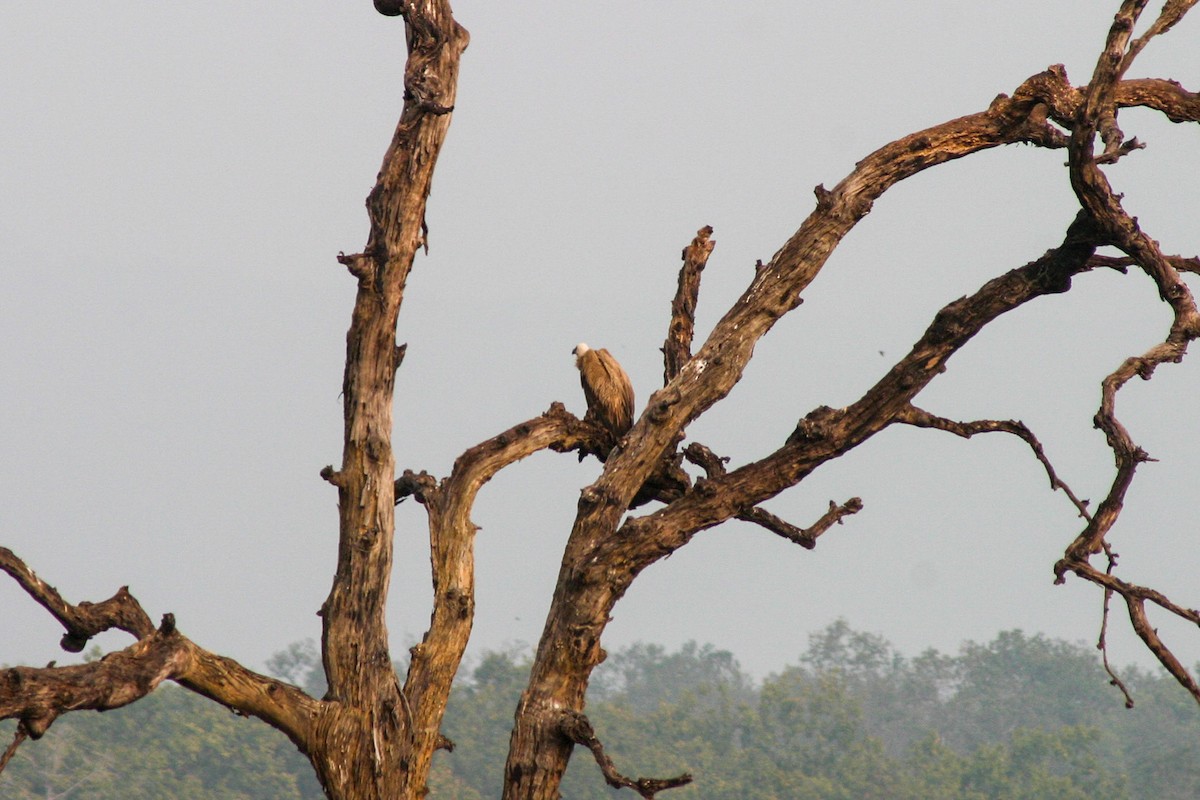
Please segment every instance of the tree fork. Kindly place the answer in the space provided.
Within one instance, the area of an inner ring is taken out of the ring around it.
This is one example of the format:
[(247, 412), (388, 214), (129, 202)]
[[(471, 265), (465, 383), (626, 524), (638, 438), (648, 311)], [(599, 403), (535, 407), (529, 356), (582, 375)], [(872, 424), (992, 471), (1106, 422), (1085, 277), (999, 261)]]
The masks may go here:
[(339, 537), (337, 566), (332, 587), (322, 609), (322, 657), (328, 685), (327, 706), (310, 757), (327, 794), (335, 800), (367, 800), (423, 797), (432, 752), (441, 740), (438, 729), (449, 691), (428, 695), (416, 710), (402, 691), (392, 665), (385, 615), (393, 557), (395, 460), (391, 444), (394, 379), (405, 349), (396, 342), (396, 323), (416, 251), (426, 243), (425, 208), (435, 164), (446, 135), (455, 100), (459, 59), (470, 37), (455, 21), (447, 0), (375, 3), (381, 13), (405, 18), (408, 53), (404, 74), (405, 104), (376, 182), (366, 201), (371, 231), (362, 254), (338, 257), (359, 282), (347, 340), (344, 379), (344, 447), (341, 467), (322, 472), (338, 489)]

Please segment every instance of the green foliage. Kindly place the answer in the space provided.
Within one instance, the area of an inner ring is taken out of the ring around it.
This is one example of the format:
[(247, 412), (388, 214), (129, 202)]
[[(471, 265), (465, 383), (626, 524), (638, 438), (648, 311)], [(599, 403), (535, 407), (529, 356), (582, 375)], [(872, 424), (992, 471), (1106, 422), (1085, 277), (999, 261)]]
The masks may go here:
[[(261, 722), (240, 717), (186, 690), (164, 686), (143, 700), (121, 709), (100, 714), (83, 711), (60, 718), (42, 740), (24, 743), (0, 778), (0, 796), (10, 800), (56, 797), (87, 798), (91, 800), (126, 800), (133, 798), (252, 800), (315, 800), (323, 796), (309, 766), (290, 741)], [(7, 725), (2, 734), (12, 733)]]
[[(673, 653), (655, 645), (637, 645), (614, 654), (597, 672), (586, 712), (620, 771), (633, 776), (695, 775), (695, 783), (664, 795), (682, 800), (1026, 800), (1178, 800), (1200, 797), (1200, 714), (1191, 698), (1164, 674), (1133, 669), (1125, 675), (1138, 704), (1126, 711), (1089, 648), (1011, 631), (986, 644), (967, 643), (956, 657), (931, 651), (906, 659), (883, 639), (838, 622), (811, 637), (810, 646), (795, 665), (756, 683), (728, 652), (692, 643)], [(3, 798), (159, 798), (166, 800), (313, 800), (322, 796), (307, 763), (282, 735), (179, 688), (165, 687), (139, 703), (107, 714), (72, 714), (60, 719), (42, 741), (25, 743), (0, 779)], [(430, 782), (434, 797), (478, 800), (499, 797), (513, 714), (529, 672), (528, 653), (512, 650), (487, 654), (463, 671), (452, 695), (443, 729), (457, 749), (436, 754)], [(272, 658), (268, 667), (277, 675), (318, 695), (324, 691), (318, 651), (308, 642), (293, 645)], [(590, 753), (578, 748), (563, 785), (562, 796), (576, 800), (622, 797), (605, 784)], [(11, 737), (12, 723), (6, 723), (0, 737)]]

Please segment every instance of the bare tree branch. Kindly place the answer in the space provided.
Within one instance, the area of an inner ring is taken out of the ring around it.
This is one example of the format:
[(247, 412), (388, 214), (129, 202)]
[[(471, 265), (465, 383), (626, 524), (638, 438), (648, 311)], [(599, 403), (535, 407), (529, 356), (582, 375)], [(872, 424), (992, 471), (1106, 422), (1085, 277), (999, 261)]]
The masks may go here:
[(447, 697), (470, 636), (475, 607), (474, 538), (479, 528), (470, 517), (478, 491), (501, 469), (541, 450), (550, 449), (562, 452), (593, 446), (596, 434), (609, 432), (576, 418), (556, 401), (543, 415), (521, 423), (465, 451), (456, 460), (450, 475), (435, 486), (432, 478), (422, 473), (420, 478), (408, 472), (396, 482), (398, 498), (401, 485), (420, 485), (413, 493), (425, 505), (429, 519), (433, 587), (436, 599), (429, 629), (421, 642), (410, 649), (411, 660), (402, 695), (413, 710), (414, 730), (437, 736), (444, 705), (432, 700)]
[(677, 292), (672, 302), (668, 334), (662, 350), (664, 357), (664, 385), (669, 384), (691, 357), (691, 347), (694, 334), (696, 308), (700, 286), (701, 274), (716, 243), (711, 237), (713, 230), (711, 226), (705, 226), (698, 231), (696, 237), (682, 252), (683, 264), (679, 272)]
[(564, 712), (559, 728), (562, 734), (571, 742), (585, 746), (591, 751), (608, 785), (616, 789), (631, 788), (647, 800), (652, 800), (660, 792), (690, 784), (694, 779), (688, 772), (672, 778), (661, 779), (649, 778), (629, 778), (620, 773), (605, 751), (590, 722), (585, 715), (579, 712)]
[(1200, 628), (1200, 610), (1186, 608), (1175, 603), (1160, 592), (1151, 588), (1129, 583), (1113, 575), (1111, 570), (1100, 571), (1085, 560), (1063, 561), (1059, 565), (1079, 576), (1121, 596), (1126, 602), (1134, 630), (1160, 662), (1200, 704), (1200, 687), (1165, 644), (1150, 624), (1146, 615), (1145, 602), (1149, 601), (1175, 616)]
[[(1119, 80), (1148, 40), (1171, 27), (1194, 3), (1168, 1), (1160, 17), (1142, 38), (1129, 45), (1132, 28), (1145, 3), (1126, 0), (1117, 14), (1085, 97), (1085, 102), (1071, 136), (1068, 163), (1072, 186), (1083, 208), (1101, 228), (1108, 243), (1118, 247), (1157, 284), (1160, 297), (1172, 308), (1172, 324), (1163, 342), (1141, 355), (1128, 358), (1102, 382), (1102, 400), (1094, 422), (1104, 433), (1116, 460), (1116, 472), (1108, 493), (1085, 528), (1067, 548), (1063, 559), (1055, 566), (1056, 582), (1062, 583), (1067, 570), (1119, 594), (1126, 600), (1133, 628), (1168, 671), (1200, 702), (1200, 688), (1148, 624), (1143, 603), (1148, 599), (1180, 617), (1200, 624), (1198, 613), (1177, 606), (1155, 591), (1127, 584), (1111, 575), (1111, 568), (1103, 573), (1088, 564), (1089, 556), (1109, 550), (1105, 538), (1120, 516), (1126, 495), (1138, 466), (1151, 458), (1133, 439), (1116, 415), (1116, 395), (1135, 374), (1148, 381), (1159, 364), (1181, 362), (1191, 341), (1200, 335), (1200, 316), (1194, 299), (1173, 260), (1165, 257), (1157, 244), (1122, 207), (1121, 201), (1098, 166), (1120, 149), (1122, 135), (1115, 122)], [(1094, 142), (1097, 132), (1105, 143), (1105, 154), (1099, 158), (1094, 155)]]
[(1171, 121), (1176, 123), (1191, 122), (1200, 122), (1200, 93), (1188, 91), (1175, 81), (1159, 79), (1135, 79), (1122, 81), (1117, 85), (1115, 101), (1119, 107), (1146, 107), (1161, 112)]
[[(830, 500), (828, 511), (809, 528), (800, 528), (757, 506), (737, 513), (735, 518), (756, 524), (807, 549), (815, 548), (817, 538), (835, 524), (841, 524), (843, 517), (860, 512), (864, 506), (861, 498), (853, 497), (841, 506)], [(709, 478), (726, 475), (725, 465), (729, 459), (719, 457), (706, 446), (697, 442), (691, 442), (683, 453), (690, 462), (704, 468)], [(708, 491), (707, 484), (698, 481), (694, 490), (700, 493)]]
[[(1134, 708), (1134, 700), (1127, 686), (1117, 674), (1111, 665), (1109, 659), (1107, 636), (1108, 624), (1110, 617), (1110, 602), (1114, 591), (1106, 587), (1103, 591), (1102, 615), (1100, 631), (1096, 647), (1101, 651), (1103, 667), (1110, 678), (1110, 684), (1118, 688), (1123, 693), (1126, 708)], [(1111, 575), (1116, 563), (1116, 555), (1109, 550), (1108, 557), (1107, 574)]]
[[(1136, 261), (1128, 256), (1116, 257), (1096, 255), (1091, 258), (1090, 262), (1093, 267), (1101, 267), (1114, 269), (1126, 273), (1128, 267), (1137, 265)], [(1174, 268), (1179, 271), (1200, 274), (1200, 257), (1164, 256), (1165, 260)]]
[(1142, 36), (1130, 43), (1128, 50), (1124, 56), (1118, 71), (1119, 76), (1123, 76), (1136, 57), (1153, 38), (1168, 31), (1183, 18), (1187, 11), (1195, 5), (1198, 0), (1166, 0), (1159, 16), (1151, 25)]
[(45, 608), (62, 624), (66, 631), (60, 643), (61, 647), (68, 652), (80, 652), (93, 635), (115, 628), (125, 631), (140, 639), (154, 632), (153, 624), (138, 602), (128, 593), (128, 587), (121, 587), (113, 597), (99, 603), (82, 602), (77, 605), (68, 604), (55, 588), (39, 578), (27, 565), (8, 548), (0, 547), (0, 570), (7, 573), (35, 600)]
[(898, 414), (896, 418), (897, 422), (923, 428), (932, 428), (949, 432), (964, 438), (970, 438), (978, 433), (1003, 432), (1017, 436), (1027, 443), (1047, 473), (1052, 489), (1063, 491), (1084, 519), (1090, 519), (1091, 515), (1087, 507), (1089, 501), (1079, 499), (1066, 483), (1059, 478), (1054, 468), (1046, 455), (1042, 444), (1023, 422), (1012, 420), (980, 420), (969, 422), (958, 422), (934, 415), (915, 406), (910, 405)]
[[(404, 68), (404, 107), (367, 203), (370, 231), (362, 253), (339, 258), (357, 280), (357, 293), (347, 336), (343, 388), (344, 442), (341, 466), (324, 474), (338, 489), (339, 527), (338, 561), (330, 593), (322, 606), (322, 657), (333, 708), (321, 728), (322, 740), (309, 755), (325, 790), (332, 798), (383, 798), (423, 796), (448, 692), (420, 706), (404, 693), (392, 667), (386, 620), (386, 607), (393, 565), (394, 509), (397, 496), (395, 457), (391, 446), (394, 381), (405, 349), (396, 342), (397, 319), (417, 250), (428, 249), (426, 206), (434, 170), (455, 106), (460, 58), (470, 38), (454, 19), (448, 0), (376, 0), (379, 12), (404, 17), (408, 55)], [(472, 600), (436, 583), (440, 577), (435, 566), (435, 614), (459, 614)], [(424, 662), (414, 657), (418, 672)]]
[(946, 361), (989, 322), (1037, 297), (1069, 290), (1073, 275), (1089, 270), (1088, 260), (1094, 251), (1089, 223), (1082, 215), (1070, 228), (1062, 245), (1030, 263), (989, 281), (973, 295), (956, 300), (939, 311), (928, 330), (904, 358), (858, 401), (843, 409), (820, 407), (801, 420), (789, 440), (771, 455), (706, 481), (706, 492), (694, 491), (657, 512), (626, 521), (609, 557), (632, 559), (639, 570), (689, 541), (696, 532), (714, 526), (798, 483), (822, 464), (858, 446), (890, 424), (902, 420), (915, 396), (945, 368)]
[(176, 630), (173, 615), (165, 615), (161, 626), (126, 649), (110, 653), (98, 661), (64, 667), (50, 666), (43, 668), (15, 667), (0, 672), (0, 719), (16, 718), (30, 737), (38, 740), (61, 714), (82, 709), (103, 710), (116, 709), (151, 693), (163, 680), (173, 680), (240, 713), (258, 717), (288, 735), (303, 752), (309, 752), (317, 720), (324, 706), (294, 686), (254, 673), (230, 659), (213, 655), (195, 645)]
[(735, 516), (739, 519), (755, 523), (774, 533), (807, 549), (815, 549), (817, 538), (835, 524), (841, 524), (844, 517), (858, 513), (864, 507), (861, 498), (854, 497), (840, 505), (831, 500), (828, 509), (813, 525), (806, 529), (795, 526), (759, 507), (755, 507), (741, 512)]
[(14, 738), (0, 758), (0, 773), (2, 773), (19, 747), (27, 738), (28, 734), (23, 723), (19, 723), (14, 734)]

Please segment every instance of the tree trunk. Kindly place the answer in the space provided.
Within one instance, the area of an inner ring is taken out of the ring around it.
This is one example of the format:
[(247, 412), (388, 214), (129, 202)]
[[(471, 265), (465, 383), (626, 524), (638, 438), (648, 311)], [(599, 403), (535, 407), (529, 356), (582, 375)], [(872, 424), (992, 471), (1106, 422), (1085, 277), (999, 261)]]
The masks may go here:
[[(317, 727), (316, 745), (309, 756), (328, 795), (336, 800), (375, 800), (422, 797), (449, 690), (449, 683), (421, 696), (419, 724), (394, 672), (385, 617), (393, 555), (396, 466), (391, 444), (394, 378), (405, 351), (397, 345), (395, 331), (406, 282), (418, 249), (425, 244), (425, 206), (436, 160), (448, 128), (455, 99), (459, 58), (469, 39), (444, 0), (426, 0), (397, 8), (405, 17), (409, 54), (405, 72), (405, 105), (375, 187), (367, 198), (371, 229), (364, 253), (339, 258), (359, 282), (349, 333), (343, 387), (345, 428), (342, 466), (324, 474), (338, 489), (340, 531), (337, 566), (332, 588), (321, 610), (323, 661), (328, 682), (327, 711)], [(458, 663), (453, 643), (437, 640), (428, 646), (452, 651), (438, 655)]]

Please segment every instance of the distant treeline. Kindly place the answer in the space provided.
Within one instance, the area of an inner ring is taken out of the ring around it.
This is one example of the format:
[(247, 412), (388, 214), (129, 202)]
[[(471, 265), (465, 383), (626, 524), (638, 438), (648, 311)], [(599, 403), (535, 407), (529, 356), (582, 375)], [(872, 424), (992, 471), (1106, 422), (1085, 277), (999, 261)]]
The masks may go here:
[[(967, 643), (956, 657), (932, 651), (907, 659), (879, 636), (857, 632), (841, 621), (814, 635), (798, 663), (759, 682), (744, 673), (731, 653), (690, 643), (674, 653), (654, 645), (637, 645), (612, 654), (593, 679), (587, 712), (619, 769), (628, 775), (666, 777), (690, 771), (696, 783), (661, 795), (676, 800), (871, 800), (1040, 800), (1175, 800), (1200, 798), (1200, 707), (1165, 674), (1130, 667), (1121, 672), (1137, 703), (1130, 711), (1108, 681), (1092, 648), (1012, 631), (986, 644)], [(0, 779), (0, 796), (17, 800), (53, 797), (92, 800), (292, 800), (323, 797), (307, 763), (284, 736), (181, 689), (169, 687), (130, 707), (104, 714), (76, 713), (58, 720), (43, 741), (25, 743)], [(514, 707), (527, 678), (528, 652), (490, 652), (462, 672), (442, 730), (457, 745), (453, 753), (438, 753), (431, 782), (433, 796), (469, 800), (499, 797)], [(276, 675), (322, 695), (319, 655), (310, 641), (294, 645), (272, 658), (269, 667)], [(606, 786), (589, 752), (578, 748), (562, 790), (569, 800), (622, 797)], [(12, 721), (0, 726), (5, 742), (12, 734)]]

